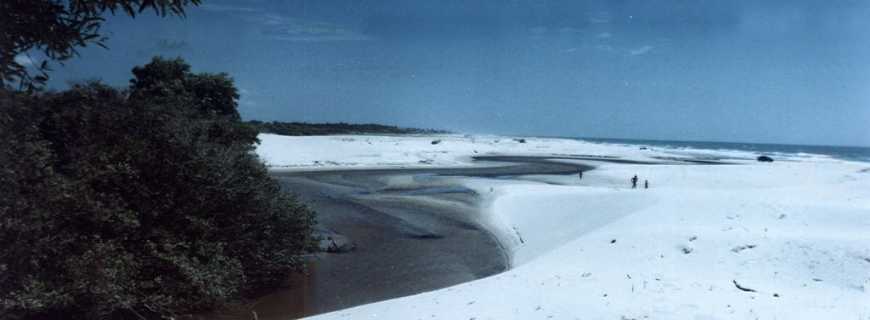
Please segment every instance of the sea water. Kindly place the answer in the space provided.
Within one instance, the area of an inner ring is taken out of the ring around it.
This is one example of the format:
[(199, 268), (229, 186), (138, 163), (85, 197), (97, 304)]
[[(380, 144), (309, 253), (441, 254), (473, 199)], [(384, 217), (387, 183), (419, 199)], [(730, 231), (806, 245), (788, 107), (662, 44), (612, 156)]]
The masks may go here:
[(574, 138), (579, 140), (602, 143), (623, 144), (680, 149), (685, 148), (715, 150), (733, 150), (753, 152), (759, 155), (776, 154), (804, 154), (823, 155), (839, 159), (855, 161), (870, 162), (870, 147), (805, 145), (783, 144), (744, 143), (724, 142), (686, 141), (655, 140), (623, 139), (589, 138)]

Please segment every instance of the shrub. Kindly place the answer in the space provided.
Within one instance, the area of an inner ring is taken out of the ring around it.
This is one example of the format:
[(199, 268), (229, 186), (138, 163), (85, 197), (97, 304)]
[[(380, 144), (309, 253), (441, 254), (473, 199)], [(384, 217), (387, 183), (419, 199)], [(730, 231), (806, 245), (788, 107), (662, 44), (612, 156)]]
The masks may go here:
[[(0, 95), (0, 140), (7, 145), (0, 149), (0, 278), (0, 319), (163, 318), (213, 307), (260, 288), (279, 285), (287, 274), (300, 266), (299, 257), (310, 246), (313, 212), (282, 191), (253, 152), (257, 131), (240, 122), (235, 106), (238, 96), (227, 75), (192, 74), (184, 61), (156, 59), (138, 70), (129, 91), (120, 91), (95, 82), (77, 85), (64, 92), (33, 95), (5, 92)], [(175, 73), (160, 73), (163, 68), (182, 69)]]
[(265, 122), (254, 120), (247, 123), (258, 129), (260, 133), (269, 133), (281, 135), (296, 136), (323, 135), (360, 134), (445, 134), (450, 132), (441, 130), (409, 128), (405, 128), (394, 126), (374, 124), (352, 124), (340, 122), (338, 123), (316, 123), (294, 122)]

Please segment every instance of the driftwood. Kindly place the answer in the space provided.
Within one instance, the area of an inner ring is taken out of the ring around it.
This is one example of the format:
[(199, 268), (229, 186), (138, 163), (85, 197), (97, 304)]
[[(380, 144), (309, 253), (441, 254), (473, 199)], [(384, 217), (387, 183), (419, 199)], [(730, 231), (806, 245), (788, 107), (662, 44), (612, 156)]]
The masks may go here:
[(756, 292), (756, 290), (746, 287), (741, 286), (736, 280), (733, 280), (733, 282), (737, 289), (747, 292)]

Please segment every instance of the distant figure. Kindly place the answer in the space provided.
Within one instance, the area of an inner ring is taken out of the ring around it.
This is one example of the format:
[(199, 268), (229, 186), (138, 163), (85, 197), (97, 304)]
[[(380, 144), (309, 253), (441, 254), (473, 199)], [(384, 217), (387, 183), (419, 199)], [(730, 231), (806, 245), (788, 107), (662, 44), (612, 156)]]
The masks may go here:
[(649, 188), (649, 185), (648, 180), (645, 180), (644, 184), (644, 188), (647, 189)]
[(583, 171), (581, 170), (579, 170), (578, 175), (579, 179), (582, 180), (583, 175)]
[(638, 179), (637, 175), (634, 175), (632, 179), (631, 177), (632, 187), (632, 188), (636, 188), (637, 186)]

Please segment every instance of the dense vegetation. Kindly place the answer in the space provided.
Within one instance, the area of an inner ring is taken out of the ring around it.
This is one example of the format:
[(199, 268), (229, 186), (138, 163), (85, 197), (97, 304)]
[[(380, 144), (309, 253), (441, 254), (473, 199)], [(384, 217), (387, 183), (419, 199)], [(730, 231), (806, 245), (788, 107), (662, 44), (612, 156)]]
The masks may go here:
[(240, 120), (236, 110), (238, 95), (230, 78), (223, 74), (194, 74), (182, 60), (154, 59), (150, 64), (135, 68), (129, 89), (120, 90), (97, 83), (80, 84), (61, 92), (33, 94), (0, 90), (0, 238), (0, 319), (160, 319), (213, 307), (263, 287), (279, 285), (289, 272), (300, 265), (299, 257), (311, 244), (312, 212), (280, 191), (252, 150), (257, 131)]
[(294, 136), (321, 135), (354, 134), (417, 134), (448, 133), (447, 131), (428, 129), (406, 128), (394, 126), (375, 124), (324, 123), (284, 122), (263, 122), (254, 120), (247, 123), (257, 128), (258, 132)]

